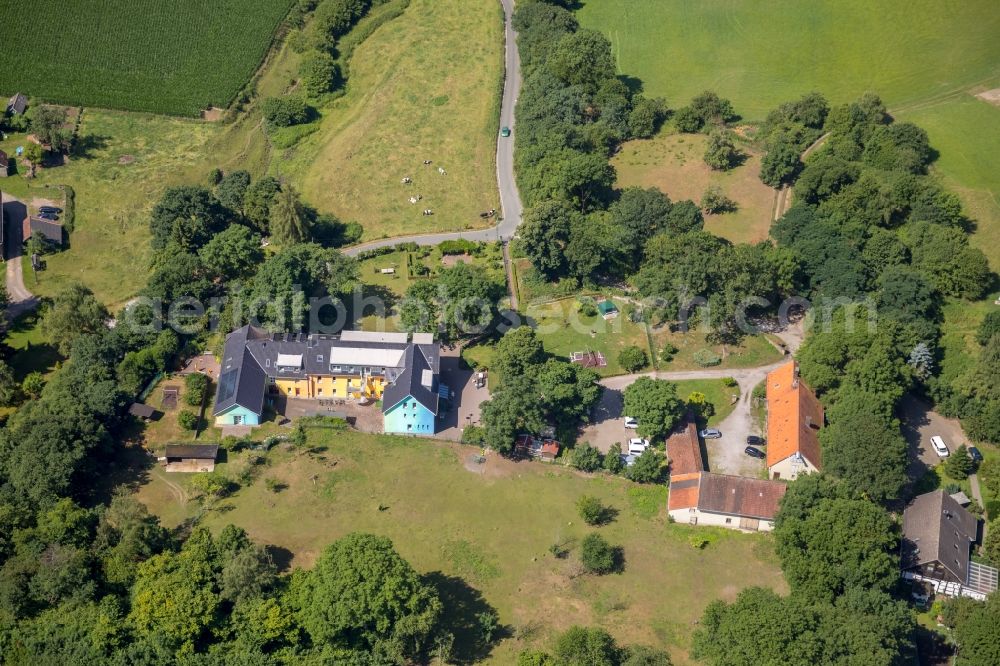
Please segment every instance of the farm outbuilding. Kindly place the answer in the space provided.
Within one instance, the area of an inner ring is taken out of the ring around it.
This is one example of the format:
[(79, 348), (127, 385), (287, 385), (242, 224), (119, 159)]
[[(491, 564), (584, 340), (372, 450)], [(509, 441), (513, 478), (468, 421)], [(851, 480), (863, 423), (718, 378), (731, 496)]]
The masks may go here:
[(144, 421), (154, 420), (158, 414), (157, 410), (150, 406), (142, 403), (132, 403), (129, 409), (130, 414)]
[(62, 224), (57, 221), (43, 219), (43, 218), (32, 215), (25, 218), (23, 222), (22, 229), (23, 238), (26, 240), (36, 233), (39, 233), (49, 242), (61, 247), (64, 243), (64, 229)]
[(219, 446), (219, 445), (175, 444), (166, 446), (165, 456), (166, 472), (213, 472)]
[(27, 99), (22, 93), (17, 93), (11, 97), (6, 108), (6, 112), (11, 115), (19, 115), (24, 114), (27, 107)]

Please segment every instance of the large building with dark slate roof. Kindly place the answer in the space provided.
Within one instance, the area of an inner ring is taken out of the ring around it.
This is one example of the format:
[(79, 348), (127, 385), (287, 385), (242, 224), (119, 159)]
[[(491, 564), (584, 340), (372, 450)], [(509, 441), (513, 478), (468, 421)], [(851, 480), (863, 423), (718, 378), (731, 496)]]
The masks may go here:
[(346, 330), (338, 336), (322, 335), (270, 334), (249, 325), (230, 333), (225, 344), (214, 412), (217, 425), (259, 425), (267, 395), (280, 395), (290, 399), (319, 400), (350, 400), (369, 399), (382, 401), (386, 432), (433, 435), (439, 406), (440, 347), (430, 334), (379, 333)]

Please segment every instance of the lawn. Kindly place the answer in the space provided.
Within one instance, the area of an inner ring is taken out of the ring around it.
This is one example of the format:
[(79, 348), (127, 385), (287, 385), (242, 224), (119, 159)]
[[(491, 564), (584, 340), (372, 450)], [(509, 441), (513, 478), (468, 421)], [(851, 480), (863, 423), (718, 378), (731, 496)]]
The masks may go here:
[[(276, 151), (270, 168), (298, 185), (307, 203), (347, 221), (358, 221), (365, 227), (364, 239), (487, 226), (478, 213), (499, 207), (495, 173), (495, 139), (498, 119), (498, 93), (502, 72), (502, 26), (500, 5), (493, 0), (413, 0), (402, 16), (382, 25), (353, 51), (346, 94), (322, 110), (319, 129), (285, 151)], [(408, 203), (409, 196), (422, 196), (417, 205)], [(413, 178), (410, 185), (400, 184), (403, 177)], [(433, 215), (422, 216), (423, 209), (433, 209)]]
[(714, 368), (743, 368), (758, 367), (779, 361), (783, 355), (762, 335), (748, 336), (738, 345), (730, 345), (714, 344), (707, 341), (705, 332), (696, 329), (686, 333), (670, 331), (665, 327), (653, 333), (653, 339), (659, 353), (668, 342), (678, 350), (668, 363), (660, 359), (659, 366), (660, 371), (673, 371), (694, 370), (703, 367), (695, 361), (695, 353), (708, 349), (723, 360)]
[[(350, 531), (367, 531), (391, 537), (398, 551), (420, 571), (461, 577), (495, 607), (511, 633), (496, 648), (487, 663), (512, 664), (521, 648), (549, 646), (555, 633), (574, 624), (603, 626), (623, 642), (667, 646), (677, 664), (689, 664), (690, 630), (708, 603), (717, 598), (731, 599), (744, 587), (751, 584), (786, 589), (768, 537), (670, 524), (665, 517), (666, 490), (661, 486), (640, 486), (619, 478), (583, 475), (557, 465), (512, 462), (491, 456), (485, 470), (468, 471), (466, 465), (473, 449), (429, 440), (309, 430), (310, 450), (273, 449), (255, 481), (204, 515), (203, 522), (216, 531), (229, 522), (245, 527), (254, 539), (288, 550), (292, 566), (311, 566), (324, 546)], [(579, 518), (573, 504), (583, 494), (595, 495), (619, 511), (615, 521), (599, 530), (609, 541), (624, 548), (625, 572), (602, 577), (579, 576), (577, 542), (590, 531)], [(191, 498), (190, 476), (164, 473), (155, 469), (137, 495), (169, 526), (201, 512), (199, 503)], [(235, 479), (246, 466), (248, 453), (231, 454), (220, 470)], [(571, 546), (568, 559), (556, 559), (548, 550), (556, 542)], [(694, 549), (687, 540), (695, 533), (713, 539), (705, 549)], [(278, 493), (267, 490), (265, 478), (286, 487)]]
[(113, 0), (67, 3), (61, 0), (8, 0), (0, 9), (0, 90), (10, 94), (17, 91), (51, 101), (68, 104), (193, 116), (209, 106), (226, 107), (260, 64), (293, 0), (216, 0), (208, 4), (199, 0)]
[(645, 351), (648, 357), (650, 352), (645, 325), (631, 322), (625, 314), (627, 303), (619, 299), (613, 299), (620, 312), (619, 316), (609, 320), (603, 319), (600, 315), (586, 316), (579, 312), (580, 302), (574, 297), (547, 303), (529, 305), (524, 309), (528, 323), (533, 326), (546, 351), (565, 360), (574, 352), (601, 352), (607, 360), (607, 367), (595, 368), (603, 377), (625, 373), (618, 362), (618, 354), (624, 347), (637, 346)]
[(636, 186), (657, 188), (669, 195), (673, 201), (688, 199), (698, 203), (709, 185), (718, 185), (727, 196), (737, 203), (738, 208), (734, 213), (705, 215), (705, 230), (734, 242), (757, 242), (767, 238), (775, 203), (775, 190), (763, 184), (759, 178), (761, 156), (749, 153), (745, 164), (725, 172), (714, 171), (704, 163), (703, 157), (707, 141), (706, 135), (662, 133), (652, 139), (627, 142), (611, 162), (617, 171), (619, 187)]
[[(37, 284), (27, 275), (29, 289), (43, 296), (51, 296), (70, 280), (82, 281), (109, 307), (121, 305), (145, 285), (151, 253), (148, 243), (148, 215), (165, 187), (193, 181), (195, 172), (201, 167), (207, 175), (205, 145), (222, 131), (217, 124), (162, 116), (86, 109), (83, 115), (80, 130), (81, 153), (72, 157), (66, 165), (40, 170), (32, 185), (70, 184), (76, 192), (75, 230), (69, 235), (69, 249), (46, 257), (47, 269), (39, 274)], [(20, 175), (3, 179), (3, 191), (24, 198), (31, 192), (25, 179)], [(15, 134), (0, 143), (0, 149), (12, 155), (17, 146), (24, 144), (24, 135)]]
[(700, 380), (682, 380), (674, 382), (677, 386), (677, 393), (680, 398), (686, 400), (692, 392), (699, 392), (704, 394), (707, 402), (711, 404), (714, 409), (713, 413), (707, 420), (707, 426), (714, 426), (720, 423), (735, 409), (740, 393), (738, 386), (728, 387), (722, 379), (712, 379)]

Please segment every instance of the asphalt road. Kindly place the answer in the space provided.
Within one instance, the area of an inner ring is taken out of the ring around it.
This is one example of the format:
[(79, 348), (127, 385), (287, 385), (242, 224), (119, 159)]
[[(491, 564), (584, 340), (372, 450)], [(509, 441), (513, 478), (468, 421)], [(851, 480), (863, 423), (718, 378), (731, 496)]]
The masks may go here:
[[(444, 241), (462, 239), (477, 242), (507, 241), (513, 237), (522, 220), (522, 205), (514, 175), (514, 137), (501, 137), (498, 132), (496, 154), (497, 179), (501, 205), (501, 218), (498, 225), (487, 229), (467, 231), (401, 236), (373, 241), (343, 249), (345, 255), (354, 256), (361, 252), (408, 242), (414, 242), (420, 245), (436, 245)], [(505, 13), (505, 74), (500, 113), (499, 127), (507, 126), (514, 131), (515, 107), (521, 86), (520, 60), (516, 43), (516, 35), (511, 22), (514, 9), (514, 0), (500, 0)]]

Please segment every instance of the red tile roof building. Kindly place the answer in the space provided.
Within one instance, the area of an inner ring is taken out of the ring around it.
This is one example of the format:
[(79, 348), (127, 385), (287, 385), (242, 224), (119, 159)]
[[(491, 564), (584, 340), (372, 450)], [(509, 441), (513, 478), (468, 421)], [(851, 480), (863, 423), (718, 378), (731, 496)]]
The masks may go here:
[(821, 470), (822, 459), (818, 433), (824, 422), (823, 408), (814, 394), (799, 377), (797, 362), (792, 361), (767, 374), (766, 389), (768, 411), (767, 422), (767, 465), (772, 478), (793, 480), (800, 474)]

